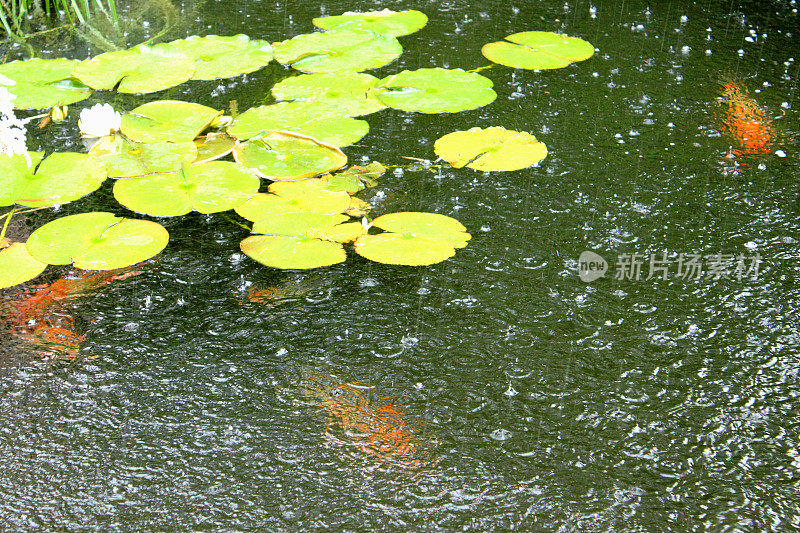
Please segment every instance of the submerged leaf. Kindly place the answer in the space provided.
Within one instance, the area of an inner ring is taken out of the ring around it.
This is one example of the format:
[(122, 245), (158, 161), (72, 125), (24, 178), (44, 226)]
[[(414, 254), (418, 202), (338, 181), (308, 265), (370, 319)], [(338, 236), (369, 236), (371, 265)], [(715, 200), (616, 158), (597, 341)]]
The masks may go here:
[(200, 104), (181, 101), (161, 100), (147, 103), (139, 106), (122, 117), (121, 132), (131, 140), (142, 142), (184, 142), (193, 141), (197, 135), (209, 125), (221, 112)]
[(412, 71), (407, 70), (383, 79), (375, 89), (378, 99), (388, 106), (408, 111), (416, 111), (426, 113), (456, 112), (474, 109), (488, 104), (495, 100), (497, 95), (492, 88), (494, 84), (488, 78), (472, 72), (466, 72), (461, 69), (425, 68)]
[(252, 108), (238, 116), (227, 129), (227, 133), (242, 141), (263, 133), (269, 133), (275, 131), (288, 131), (312, 137), (322, 142), (339, 147), (345, 146), (358, 141), (369, 131), (369, 123), (343, 115), (343, 109), (325, 103), (297, 101), (298, 102), (284, 102)]
[(547, 156), (547, 149), (545, 144), (537, 140), (536, 137), (526, 132), (511, 131), (501, 127), (480, 128), (476, 127), (469, 130), (450, 133), (437, 140), (434, 146), (435, 153), (456, 168), (467, 167), (483, 171), (509, 171), (522, 169), (536, 164)]
[(122, 93), (150, 93), (176, 86), (190, 79), (195, 71), (194, 61), (185, 55), (174, 51), (164, 44), (150, 46), (142, 44), (129, 49), (104, 53), (77, 64), (72, 71), (74, 76), (94, 89), (116, 89)]
[(252, 197), (259, 190), (260, 180), (237, 164), (223, 161), (213, 161), (207, 163), (184, 166), (182, 171), (117, 181), (114, 187), (114, 197), (123, 205), (133, 211), (154, 216), (180, 216), (195, 210), (204, 214), (225, 211), (241, 205)]
[(61, 204), (76, 200), (98, 189), (108, 176), (102, 163), (86, 154), (68, 152), (52, 154), (42, 162), (43, 152), (28, 152), (32, 162), (30, 166), (23, 155), (10, 156), (0, 153), (0, 206), (17, 204), (29, 207), (41, 207)]
[(0, 288), (7, 288), (30, 280), (42, 273), (47, 266), (47, 263), (42, 262), (32, 257), (29, 253), (25, 243), (14, 243), (5, 248), (0, 248)]
[(428, 20), (427, 16), (420, 11), (412, 10), (397, 12), (387, 9), (362, 13), (352, 12), (346, 12), (339, 16), (331, 16), (314, 18), (313, 23), (316, 27), (328, 30), (337, 29), (360, 29), (372, 31), (376, 33), (392, 35), (396, 37), (410, 34), (416, 32), (427, 24)]
[(265, 178), (276, 181), (297, 180), (311, 177), (340, 168), (347, 163), (347, 158), (343, 152), (334, 146), (328, 145), (310, 137), (288, 132), (276, 131), (235, 146), (233, 153), (236, 161)]
[(359, 71), (381, 67), (395, 60), (402, 52), (402, 47), (395, 37), (364, 30), (335, 30), (328, 32), (320, 32), (300, 35), (278, 44), (274, 49), (275, 59), (280, 63), (290, 65), (297, 70), (310, 73), (330, 73), (342, 71)]
[(190, 142), (176, 143), (165, 142), (147, 143), (136, 143), (128, 141), (121, 136), (116, 135), (103, 138), (91, 149), (89, 155), (104, 164), (110, 178), (132, 178), (157, 173), (175, 172), (181, 168), (182, 164), (194, 161), (197, 157), (197, 149), (194, 143)]
[(35, 109), (67, 105), (88, 98), (93, 90), (73, 78), (72, 73), (73, 68), (81, 62), (76, 60), (60, 59), (41, 59), (35, 58), (27, 61), (14, 61), (0, 65), (0, 74), (7, 77), (17, 83), (7, 87), (8, 91), (16, 96), (13, 102), (15, 109)]
[(272, 46), (266, 41), (252, 40), (246, 35), (240, 34), (233, 36), (224, 36), (210, 35), (202, 37), (192, 36), (168, 43), (164, 46), (188, 57), (193, 60), (195, 69), (192, 79), (201, 80), (208, 80), (231, 77), (259, 70), (269, 63), (273, 59)]
[(362, 235), (355, 242), (355, 251), (360, 255), (373, 261), (390, 264), (409, 265), (428, 265), (440, 262), (454, 255), (457, 248), (463, 248), (471, 236), (458, 221), (449, 217), (432, 213), (404, 212), (386, 215), (376, 218), (372, 225), (388, 232), (376, 235)]
[(533, 31), (512, 34), (506, 37), (506, 40), (485, 44), (480, 52), (490, 61), (514, 68), (531, 69), (553, 69), (565, 67), (574, 62), (582, 61), (594, 55), (594, 48), (592, 44), (582, 39), (550, 32)]
[(379, 79), (366, 73), (352, 72), (341, 72), (333, 74), (304, 74), (284, 79), (272, 88), (272, 94), (277, 100), (300, 101), (311, 102), (329, 107), (341, 115), (356, 116), (369, 114), (386, 108), (386, 106), (376, 99), (369, 90), (377, 85)]
[(169, 236), (165, 228), (155, 222), (122, 218), (107, 212), (89, 212), (60, 218), (46, 224), (32, 233), (27, 242), (28, 252), (37, 260), (51, 264), (67, 265), (72, 263), (75, 267), (88, 270), (111, 270), (132, 265), (145, 260), (159, 253), (167, 244)]

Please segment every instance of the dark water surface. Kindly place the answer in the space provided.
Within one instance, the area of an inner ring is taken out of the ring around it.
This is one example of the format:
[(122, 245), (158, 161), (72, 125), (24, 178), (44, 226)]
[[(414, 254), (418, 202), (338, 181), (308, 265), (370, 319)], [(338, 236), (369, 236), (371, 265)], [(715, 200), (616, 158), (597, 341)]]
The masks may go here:
[[(352, 255), (345, 264), (308, 272), (282, 272), (262, 267), (237, 252), (245, 231), (221, 215), (162, 220), (172, 235), (170, 246), (142, 273), (60, 304), (84, 336), (78, 357), (43, 361), (42, 348), (4, 333), (0, 351), (0, 529), (53, 531), (242, 530), (438, 531), (800, 531), (800, 451), (798, 447), (800, 343), (798, 98), (800, 20), (794, 2), (566, 1), (534, 2), (208, 2), (178, 35), (243, 33), (273, 41), (312, 31), (311, 17), (354, 10), (417, 8), (428, 13), (430, 24), (416, 34), (400, 38), (406, 52), (375, 76), (429, 66), (472, 69), (486, 64), (479, 47), (518, 30), (558, 31), (587, 39), (599, 50), (593, 58), (561, 70), (534, 72), (496, 66), (480, 72), (494, 81), (499, 98), (485, 108), (451, 115), (426, 115), (387, 110), (366, 117), (372, 132), (346, 152), (352, 161), (375, 160), (394, 167), (365, 197), (375, 205), (373, 214), (420, 209), (457, 217), (474, 237), (453, 259), (431, 267), (390, 267)], [(452, 130), (494, 125), (533, 132), (551, 152), (539, 167), (507, 174), (418, 164), (402, 156), (433, 160), (433, 141)], [(640, 280), (606, 277), (587, 284), (578, 279), (578, 255), (594, 249), (613, 265), (618, 254), (658, 254), (669, 253), (762, 256), (758, 276), (692, 279), (648, 277), (646, 263)], [(228, 80), (188, 83), (144, 99), (180, 98), (225, 109), (236, 98), (240, 111), (267, 101), (271, 84), (293, 73), (274, 63), (260, 72)], [(743, 147), (722, 125), (730, 104), (719, 100), (726, 82), (737, 84), (771, 118), (774, 138), (766, 153), (728, 154)], [(418, 461), (404, 465), (400, 443), (370, 450), (354, 433), (384, 431), (365, 419), (386, 406), (401, 414), (405, 425), (391, 437), (425, 448)], [(68, 123), (33, 134), (31, 149), (79, 150), (75, 113)], [(96, 194), (35, 220), (35, 225), (60, 215), (95, 209), (126, 212), (114, 203), (109, 183)], [(89, 101), (109, 101), (122, 111), (134, 108), (143, 99), (99, 92)], [(310, 393), (306, 383), (317, 375), (331, 385)], [(252, 302), (245, 291), (256, 288), (272, 295)]]

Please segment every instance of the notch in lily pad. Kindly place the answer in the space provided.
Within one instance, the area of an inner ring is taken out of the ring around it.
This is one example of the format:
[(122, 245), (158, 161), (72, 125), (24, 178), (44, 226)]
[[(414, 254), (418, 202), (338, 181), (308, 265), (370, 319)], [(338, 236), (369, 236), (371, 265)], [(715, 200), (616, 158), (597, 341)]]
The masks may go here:
[(258, 262), (270, 267), (282, 269), (311, 269), (341, 263), (347, 259), (342, 243), (351, 241), (366, 231), (359, 222), (345, 222), (350, 219), (346, 215), (309, 212), (288, 212), (261, 219), (253, 225), (253, 232), (262, 234), (249, 237), (242, 241), (240, 247), (245, 254)]
[(474, 109), (487, 105), (496, 99), (497, 95), (493, 89), (493, 82), (482, 75), (472, 72), (466, 72), (461, 69), (425, 68), (412, 71), (407, 70), (383, 79), (373, 90), (379, 100), (388, 106), (406, 111), (414, 111), (428, 113), (457, 112)]
[(469, 130), (452, 132), (435, 141), (434, 148), (436, 154), (456, 168), (467, 167), (482, 171), (510, 171), (522, 169), (539, 163), (548, 154), (546, 145), (530, 133), (514, 131), (495, 126), (487, 128), (474, 127)]
[(402, 52), (402, 47), (395, 37), (366, 30), (343, 30), (303, 34), (277, 44), (274, 49), (275, 59), (282, 64), (291, 65), (294, 69), (308, 73), (333, 73), (343, 71), (361, 71), (385, 66), (399, 57)]
[(73, 77), (72, 71), (80, 61), (59, 58), (55, 59), (43, 59), (35, 58), (25, 61), (14, 61), (0, 65), (0, 74), (12, 80), (16, 83), (7, 87), (10, 93), (16, 96), (13, 102), (15, 109), (33, 109), (46, 108), (66, 105), (86, 99), (91, 95), (92, 89)]
[(273, 57), (272, 47), (267, 41), (257, 40), (251, 40), (247, 35), (239, 34), (232, 36), (224, 36), (210, 35), (202, 37), (192, 36), (165, 44), (164, 47), (186, 56), (194, 62), (194, 72), (191, 79), (200, 80), (208, 80), (232, 77), (251, 72), (261, 69), (271, 61)]
[(554, 69), (566, 67), (572, 63), (586, 60), (594, 54), (594, 48), (592, 44), (580, 38), (550, 32), (536, 31), (531, 31), (512, 34), (504, 38), (507, 40), (485, 44), (480, 52), (488, 59), (493, 62), (514, 68), (527, 69)]
[(275, 181), (301, 180), (338, 169), (347, 164), (347, 156), (339, 149), (308, 136), (282, 131), (275, 131), (265, 135), (260, 135), (235, 147), (233, 153), (236, 161), (255, 172), (262, 177)]
[(160, 100), (143, 104), (122, 116), (121, 131), (125, 136), (134, 141), (141, 142), (191, 142), (219, 116), (222, 112), (203, 105), (189, 102), (168, 100)]
[(184, 83), (194, 75), (195, 67), (193, 59), (162, 44), (151, 46), (141, 44), (130, 49), (103, 53), (90, 59), (76, 64), (72, 71), (73, 75), (87, 85), (95, 89), (115, 89), (122, 93), (149, 93), (163, 90)]
[(403, 212), (383, 215), (373, 221), (372, 226), (386, 230), (385, 233), (364, 235), (357, 238), (354, 244), (356, 253), (372, 261), (388, 264), (416, 266), (431, 265), (445, 260), (454, 255), (456, 250), (465, 247), (471, 237), (462, 224), (453, 218), (438, 214), (417, 212)]
[(415, 10), (409, 10), (397, 12), (387, 9), (379, 11), (363, 12), (346, 12), (341, 15), (314, 18), (313, 23), (316, 27), (327, 30), (340, 29), (360, 29), (372, 31), (376, 33), (392, 35), (396, 37), (411, 34), (424, 27), (428, 21), (428, 17), (422, 12)]
[(207, 163), (184, 166), (181, 171), (116, 181), (113, 192), (118, 202), (132, 211), (153, 216), (182, 216), (194, 210), (206, 214), (224, 211), (234, 208), (246, 202), (259, 190), (260, 179), (236, 163), (221, 161), (213, 161)]
[(342, 109), (334, 104), (316, 101), (296, 101), (284, 102), (252, 108), (237, 116), (227, 129), (227, 133), (240, 140), (246, 140), (263, 133), (275, 131), (287, 131), (312, 137), (324, 143), (338, 147), (342, 147), (356, 142), (369, 132), (369, 124), (365, 121), (346, 116)]
[(354, 116), (370, 114), (386, 108), (370, 91), (381, 80), (369, 74), (357, 72), (340, 72), (333, 74), (328, 73), (312, 74), (303, 74), (286, 78), (274, 86), (271, 91), (273, 96), (278, 100), (287, 101), (300, 101), (311, 102), (328, 107), (343, 115)]
[(163, 226), (151, 221), (123, 218), (107, 212), (89, 212), (60, 218), (46, 224), (33, 232), (27, 242), (27, 250), (33, 258), (44, 263), (59, 265), (73, 264), (77, 268), (88, 270), (111, 270), (132, 265), (153, 257), (162, 251), (168, 242), (169, 234)]
[(44, 152), (28, 152), (29, 160), (22, 154), (10, 156), (0, 153), (0, 207), (17, 204), (29, 207), (44, 207), (61, 204), (76, 200), (97, 190), (107, 177), (103, 164), (86, 154), (68, 152), (54, 153), (43, 160)]

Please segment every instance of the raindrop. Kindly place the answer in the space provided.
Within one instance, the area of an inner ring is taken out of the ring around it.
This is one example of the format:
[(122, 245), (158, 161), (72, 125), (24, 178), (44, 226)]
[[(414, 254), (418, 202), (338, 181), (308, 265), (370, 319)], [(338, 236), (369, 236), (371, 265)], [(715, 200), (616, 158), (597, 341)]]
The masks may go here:
[(512, 434), (511, 432), (502, 428), (499, 428), (491, 433), (490, 436), (493, 439), (499, 441), (504, 441), (511, 438)]

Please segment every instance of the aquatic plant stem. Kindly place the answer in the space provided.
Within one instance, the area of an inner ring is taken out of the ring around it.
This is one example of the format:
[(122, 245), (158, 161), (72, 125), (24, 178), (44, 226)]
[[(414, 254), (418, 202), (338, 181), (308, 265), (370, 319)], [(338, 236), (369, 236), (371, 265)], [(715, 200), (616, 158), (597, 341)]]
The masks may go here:
[(7, 230), (10, 224), (11, 219), (17, 208), (13, 207), (10, 211), (1, 217), (0, 218), (7, 218), (0, 233), (0, 242), (3, 241)]

